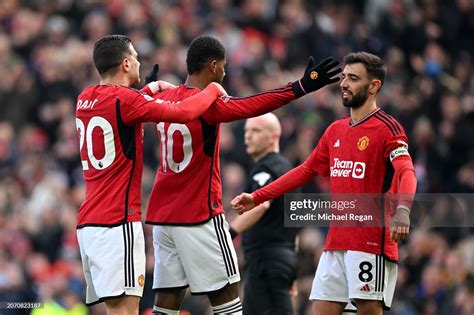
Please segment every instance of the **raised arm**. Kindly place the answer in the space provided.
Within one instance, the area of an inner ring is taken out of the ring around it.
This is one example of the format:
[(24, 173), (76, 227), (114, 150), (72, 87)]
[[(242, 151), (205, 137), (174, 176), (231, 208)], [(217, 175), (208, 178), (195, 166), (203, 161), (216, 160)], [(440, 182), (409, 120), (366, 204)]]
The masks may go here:
[(336, 83), (339, 79), (338, 75), (342, 70), (336, 66), (340, 64), (331, 57), (326, 59), (317, 65), (314, 65), (314, 59), (310, 56), (308, 65), (304, 73), (302, 78), (283, 87), (270, 90), (250, 96), (244, 97), (231, 97), (221, 98), (203, 114), (204, 121), (214, 125), (220, 123), (255, 117), (274, 110), (301, 96), (319, 89), (329, 84)]
[(126, 125), (132, 125), (144, 122), (166, 122), (185, 123), (195, 119), (202, 115), (216, 99), (226, 93), (220, 84), (216, 83), (212, 83), (200, 92), (180, 102), (171, 102), (153, 98), (147, 95), (141, 94), (137, 95), (133, 101), (127, 106), (120, 108), (123, 120)]
[(277, 89), (270, 90), (246, 97), (222, 97), (216, 100), (216, 101), (202, 116), (205, 121), (211, 125), (215, 125), (219, 123), (228, 122), (258, 116), (274, 110), (288, 103), (296, 98), (290, 82), (288, 85)]
[(166, 104), (160, 121), (168, 122), (185, 123), (195, 119), (202, 115), (217, 98), (227, 94), (220, 84), (214, 82), (210, 84), (203, 90), (199, 93), (192, 96), (178, 103), (163, 102), (162, 104)]

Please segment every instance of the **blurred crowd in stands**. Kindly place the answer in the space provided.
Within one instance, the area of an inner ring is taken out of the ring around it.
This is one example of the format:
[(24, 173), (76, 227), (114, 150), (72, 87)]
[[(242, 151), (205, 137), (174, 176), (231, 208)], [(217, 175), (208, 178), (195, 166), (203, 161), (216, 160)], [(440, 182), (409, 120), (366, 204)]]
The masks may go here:
[[(397, 118), (406, 129), (417, 175), (419, 193), (474, 193), (474, 0), (463, 0), (188, 0), (0, 0), (0, 301), (41, 301), (46, 303), (42, 310), (0, 310), (0, 314), (104, 314), (101, 305), (88, 309), (83, 305), (85, 290), (75, 229), (76, 213), (84, 194), (79, 149), (74, 118), (76, 96), (83, 87), (99, 82), (91, 57), (93, 42), (103, 35), (121, 32), (131, 38), (138, 52), (144, 74), (156, 63), (160, 64), (159, 78), (177, 84), (184, 82), (186, 75), (185, 59), (187, 46), (194, 37), (202, 34), (213, 35), (222, 41), (227, 50), (227, 65), (224, 86), (231, 95), (243, 96), (285, 84), (300, 77), (310, 54), (318, 60), (330, 55), (340, 59), (350, 51), (366, 50), (381, 56), (388, 66), (388, 75), (378, 99), (378, 106)], [(473, 315), (474, 310), (474, 223), (471, 219), (462, 227), (439, 228), (414, 227), (408, 240), (400, 246), (399, 279), (393, 309), (387, 314), (406, 315)], [(349, 114), (341, 103), (339, 86), (335, 84), (291, 103), (276, 112), (283, 125), (281, 150), (295, 166), (305, 160), (330, 122)], [(230, 210), (229, 200), (242, 190), (251, 161), (245, 154), (243, 139), (243, 122), (222, 125), (221, 146), (221, 168), (228, 221), (236, 215)], [(295, 308), (298, 314), (308, 314), (311, 283), (324, 241), (324, 230), (309, 227), (302, 230), (299, 240), (300, 265)], [(145, 129), (143, 201), (145, 207), (159, 158), (155, 127), (150, 124)], [(151, 289), (153, 262), (151, 228), (147, 226), (148, 271), (145, 294), (142, 303), (143, 314), (149, 314), (154, 299)], [(193, 314), (209, 313), (206, 297), (186, 298), (183, 308)], [(455, 211), (453, 204), (442, 198), (430, 209), (435, 217), (450, 218)], [(327, 192), (328, 180), (318, 176), (315, 181), (304, 187), (304, 192)]]

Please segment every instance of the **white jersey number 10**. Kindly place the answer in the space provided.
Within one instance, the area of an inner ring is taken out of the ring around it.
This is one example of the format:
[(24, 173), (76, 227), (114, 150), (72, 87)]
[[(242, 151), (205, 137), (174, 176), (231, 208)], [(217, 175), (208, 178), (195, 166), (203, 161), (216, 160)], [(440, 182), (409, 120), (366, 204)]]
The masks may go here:
[[(182, 172), (189, 164), (191, 160), (193, 155), (192, 146), (192, 139), (190, 131), (187, 126), (183, 124), (170, 123), (165, 133), (165, 124), (162, 122), (157, 124), (157, 129), (160, 134), (161, 144), (161, 162), (163, 171), (166, 172), (168, 168), (176, 173)], [(182, 161), (178, 162), (174, 161), (173, 156), (173, 146), (174, 142), (173, 137), (174, 132), (178, 132), (182, 135), (183, 139), (183, 152), (184, 156)]]

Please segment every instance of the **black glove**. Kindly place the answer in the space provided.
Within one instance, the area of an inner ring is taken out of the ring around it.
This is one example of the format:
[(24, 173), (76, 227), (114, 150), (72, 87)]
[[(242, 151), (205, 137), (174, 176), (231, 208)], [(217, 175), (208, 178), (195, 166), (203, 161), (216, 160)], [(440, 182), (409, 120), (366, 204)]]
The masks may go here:
[(329, 84), (337, 82), (340, 78), (336, 75), (341, 72), (342, 72), (342, 68), (334, 68), (340, 63), (333, 58), (334, 57), (329, 57), (322, 61), (318, 65), (314, 66), (314, 60), (312, 56), (309, 59), (308, 64), (305, 70), (303, 77), (299, 80), (292, 83), (293, 90), (296, 96), (300, 97), (306, 94), (317, 90)]
[(159, 64), (155, 64), (153, 68), (145, 77), (145, 85), (150, 83), (151, 82), (156, 81), (158, 80)]

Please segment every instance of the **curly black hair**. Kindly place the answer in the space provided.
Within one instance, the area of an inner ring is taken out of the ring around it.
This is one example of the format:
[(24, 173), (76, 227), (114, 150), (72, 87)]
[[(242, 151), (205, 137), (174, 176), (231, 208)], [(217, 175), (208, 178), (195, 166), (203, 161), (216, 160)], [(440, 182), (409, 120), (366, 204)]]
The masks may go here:
[(192, 74), (200, 72), (206, 65), (209, 61), (214, 60), (222, 61), (225, 57), (225, 49), (221, 43), (216, 38), (209, 36), (201, 36), (194, 39), (191, 43), (188, 49), (186, 61), (188, 74)]

